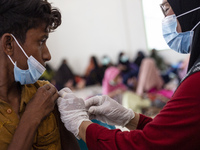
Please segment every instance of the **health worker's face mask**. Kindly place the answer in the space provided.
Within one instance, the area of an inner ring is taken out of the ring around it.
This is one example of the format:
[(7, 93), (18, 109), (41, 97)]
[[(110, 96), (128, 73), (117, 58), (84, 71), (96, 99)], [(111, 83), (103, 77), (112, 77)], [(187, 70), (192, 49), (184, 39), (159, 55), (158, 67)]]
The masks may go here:
[(180, 53), (186, 53), (186, 54), (190, 52), (192, 44), (193, 34), (194, 34), (194, 30), (200, 23), (200, 22), (195, 25), (195, 27), (190, 31), (178, 33), (176, 29), (177, 27), (177, 18), (178, 18), (192, 12), (197, 10), (200, 9), (200, 7), (199, 7), (192, 10), (182, 14), (176, 17), (175, 15), (171, 15), (164, 18), (162, 22), (162, 26), (163, 36), (166, 42), (170, 48)]
[(36, 82), (44, 72), (46, 70), (44, 66), (37, 61), (33, 56), (28, 57), (28, 56), (18, 42), (15, 37), (11, 34), (14, 39), (19, 47), (28, 59), (27, 61), (28, 67), (28, 69), (27, 70), (23, 70), (18, 67), (17, 68), (17, 64), (15, 61), (15, 64), (9, 55), (7, 55), (13, 64), (14, 66), (14, 74), (15, 80), (16, 82), (20, 82), (21, 85), (28, 84), (32, 84)]

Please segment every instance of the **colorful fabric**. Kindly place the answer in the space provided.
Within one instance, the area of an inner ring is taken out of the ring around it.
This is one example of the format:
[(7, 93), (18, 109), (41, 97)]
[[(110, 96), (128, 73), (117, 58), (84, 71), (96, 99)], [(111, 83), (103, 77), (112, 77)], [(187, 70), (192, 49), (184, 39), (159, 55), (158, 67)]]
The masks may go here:
[(150, 107), (151, 105), (151, 101), (148, 99), (144, 99), (140, 96), (139, 96), (136, 94), (130, 91), (126, 91), (128, 92), (123, 93), (122, 104), (125, 108), (131, 108), (134, 112), (138, 113), (142, 113), (142, 109), (145, 108)]
[(114, 80), (120, 73), (120, 70), (118, 68), (114, 67), (108, 67), (110, 68), (106, 69), (103, 80), (102, 89), (103, 91), (101, 92), (105, 95), (106, 95), (115, 90), (120, 89), (125, 90), (126, 88), (126, 86), (122, 83), (117, 84), (115, 85), (111, 85), (110, 82)]
[(164, 83), (164, 82), (161, 77), (159, 71), (156, 66), (155, 61), (151, 58), (147, 58), (143, 59), (140, 69), (138, 79), (138, 84), (136, 89), (136, 93), (141, 96), (142, 96), (144, 92), (148, 92), (151, 88), (161, 89)]

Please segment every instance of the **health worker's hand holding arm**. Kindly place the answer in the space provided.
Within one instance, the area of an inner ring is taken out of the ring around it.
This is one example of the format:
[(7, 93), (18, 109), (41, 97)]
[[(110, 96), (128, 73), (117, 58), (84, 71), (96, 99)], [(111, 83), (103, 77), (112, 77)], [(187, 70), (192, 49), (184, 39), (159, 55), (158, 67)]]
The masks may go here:
[[(75, 96), (69, 88), (65, 88), (61, 90), (60, 89), (59, 94), (60, 96), (57, 101), (58, 107), (59, 110), (61, 115), (61, 119), (67, 129), (68, 130), (74, 134), (78, 139), (81, 138), (85, 141), (85, 137), (86, 129), (88, 125), (92, 123), (89, 119), (89, 117), (86, 111), (84, 100)], [(82, 124), (85, 127), (82, 134), (79, 133), (79, 129)], [(86, 124), (87, 126), (85, 126)]]
[(139, 119), (139, 114), (134, 113), (133, 110), (125, 108), (120, 104), (115, 101), (108, 96), (104, 95), (105, 96), (96, 96), (89, 99), (85, 101), (86, 107), (88, 110), (88, 114), (89, 112), (90, 119), (96, 119), (106, 123), (110, 125), (126, 126), (127, 128), (131, 130), (136, 129)]

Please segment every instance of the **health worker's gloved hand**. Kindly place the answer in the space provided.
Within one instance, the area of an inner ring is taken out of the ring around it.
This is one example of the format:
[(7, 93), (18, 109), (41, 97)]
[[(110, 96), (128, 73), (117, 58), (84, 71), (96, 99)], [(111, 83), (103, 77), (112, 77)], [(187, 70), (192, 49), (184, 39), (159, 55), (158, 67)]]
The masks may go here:
[(127, 109), (120, 104), (115, 101), (108, 96), (104, 95), (105, 96), (96, 96), (89, 99), (85, 101), (86, 108), (88, 109), (88, 114), (89, 112), (90, 119), (96, 119), (106, 123), (110, 125), (115, 125), (122, 126), (124, 127), (129, 121), (135, 117), (135, 114), (131, 109)]
[(90, 121), (89, 118), (89, 117), (86, 111), (84, 100), (80, 98), (77, 98), (72, 92), (69, 88), (65, 88), (61, 90), (60, 89), (59, 94), (60, 96), (57, 101), (58, 107), (59, 110), (61, 115), (61, 119), (67, 129), (68, 130), (73, 133), (76, 137), (76, 138), (81, 139), (78, 137), (79, 131), (79, 127), (83, 121)]

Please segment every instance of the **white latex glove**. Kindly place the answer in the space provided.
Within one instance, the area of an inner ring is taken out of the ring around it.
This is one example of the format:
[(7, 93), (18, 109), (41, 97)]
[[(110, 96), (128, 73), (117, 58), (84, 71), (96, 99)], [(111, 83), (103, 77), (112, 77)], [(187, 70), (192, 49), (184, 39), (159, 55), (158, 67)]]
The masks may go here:
[(61, 90), (60, 89), (59, 94), (60, 96), (57, 101), (58, 107), (61, 115), (61, 119), (67, 129), (68, 130), (73, 133), (76, 137), (76, 138), (81, 139), (78, 137), (79, 131), (79, 127), (83, 121), (90, 121), (89, 118), (89, 117), (86, 111), (84, 100), (80, 98), (77, 98), (72, 92), (69, 88), (65, 88)]
[(88, 109), (88, 114), (89, 112), (90, 119), (96, 119), (106, 123), (110, 125), (115, 125), (122, 126), (124, 127), (129, 121), (135, 117), (135, 114), (131, 109), (127, 109), (120, 104), (115, 101), (108, 96), (104, 95), (105, 96), (96, 96), (89, 99), (85, 101), (86, 108)]

